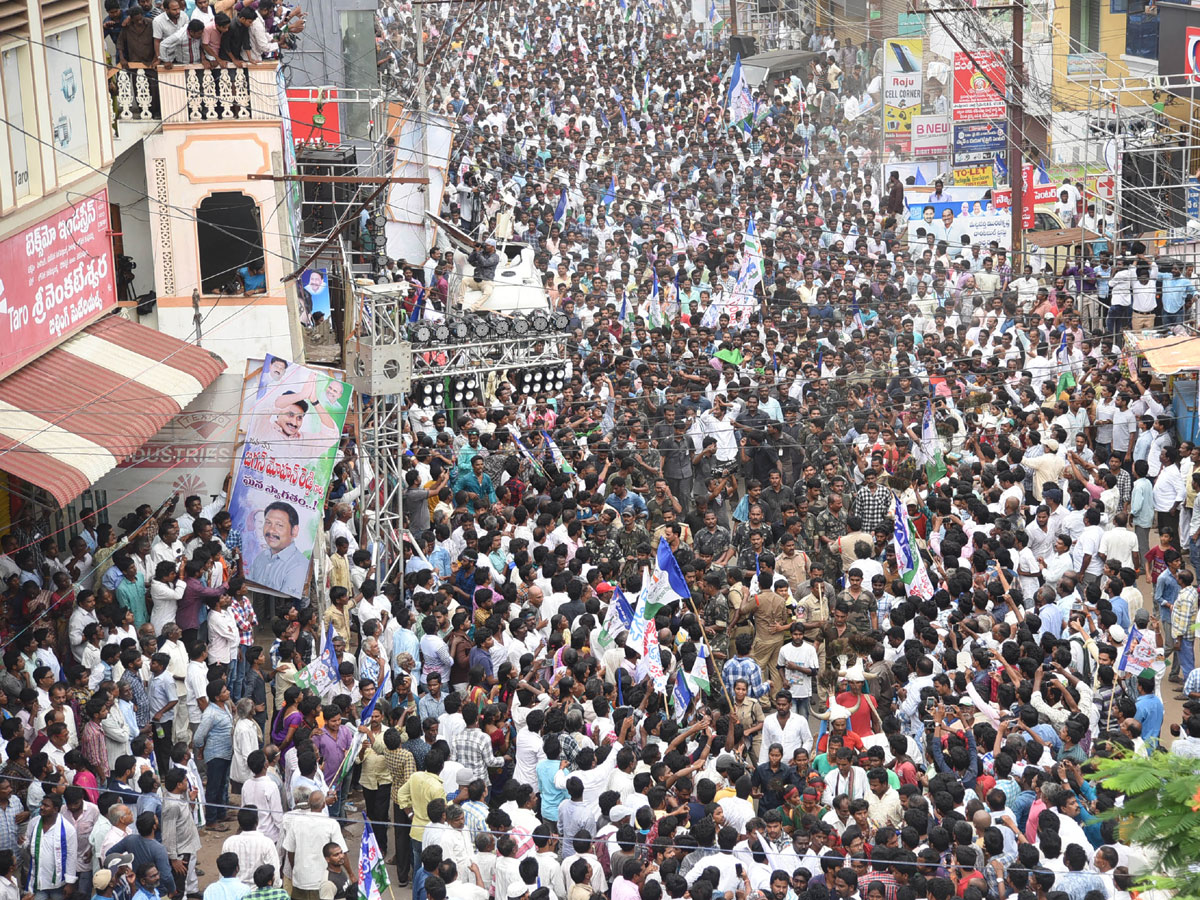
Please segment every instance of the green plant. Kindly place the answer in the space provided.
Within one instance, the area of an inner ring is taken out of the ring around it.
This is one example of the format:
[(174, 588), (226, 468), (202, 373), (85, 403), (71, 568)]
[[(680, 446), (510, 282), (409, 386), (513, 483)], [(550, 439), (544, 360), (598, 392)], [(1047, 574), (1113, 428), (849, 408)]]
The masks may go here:
[(1124, 794), (1123, 807), (1110, 812), (1119, 819), (1122, 841), (1148, 847), (1161, 857), (1154, 871), (1137, 878), (1138, 887), (1174, 891), (1176, 900), (1200, 900), (1200, 872), (1195, 867), (1200, 858), (1200, 760), (1156, 752), (1148, 758), (1127, 756), (1096, 761), (1097, 771), (1090, 777), (1109, 790)]

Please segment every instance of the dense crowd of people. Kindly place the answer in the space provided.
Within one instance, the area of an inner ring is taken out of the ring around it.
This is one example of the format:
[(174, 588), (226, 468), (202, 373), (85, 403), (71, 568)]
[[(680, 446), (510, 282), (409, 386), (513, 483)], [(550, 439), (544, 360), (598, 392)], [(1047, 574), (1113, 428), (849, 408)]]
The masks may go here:
[[(457, 128), (445, 214), (476, 238), (474, 286), (494, 275), (502, 242), (523, 241), (573, 333), (564, 388), (530, 395), (516, 378), (491, 378), (477, 404), (448, 411), (407, 400), (403, 454), (407, 555), (390, 567), (362, 543), (363, 482), (354, 438), (344, 436), (328, 504), (326, 577), (294, 604), (257, 596), (247, 583), (224, 491), (121, 512), (86, 510), (66, 541), (29, 510), (0, 541), (7, 616), (0, 692), (0, 896), (328, 900), (353, 896), (359, 876), (354, 838), (365, 816), (398, 881), (418, 900), (661, 900), (761, 897), (765, 900), (1124, 900), (1157, 857), (1121, 835), (1110, 812), (1122, 797), (1087, 778), (1098, 756), (1200, 753), (1200, 673), (1194, 668), (1200, 448), (1178, 440), (1169, 400), (1118, 340), (1126, 324), (1173, 326), (1191, 301), (1190, 278), (1159, 268), (1140, 246), (1083, 252), (1063, 271), (1038, 271), (1000, 246), (909, 246), (904, 226), (910, 192), (880, 156), (876, 117), (855, 115), (880, 95), (880, 51), (800, 22), (815, 57), (805, 70), (755, 86), (750, 120), (729, 122), (723, 29), (667, 2), (425, 9), (438, 104)], [(442, 311), (459, 288), (447, 257), (391, 265)], [(411, 7), (381, 11), (381, 63), (411, 65)], [(196, 868), (202, 832), (221, 844), (214, 873)], [(1170, 722), (1163, 697), (1181, 697), (1182, 721)]]

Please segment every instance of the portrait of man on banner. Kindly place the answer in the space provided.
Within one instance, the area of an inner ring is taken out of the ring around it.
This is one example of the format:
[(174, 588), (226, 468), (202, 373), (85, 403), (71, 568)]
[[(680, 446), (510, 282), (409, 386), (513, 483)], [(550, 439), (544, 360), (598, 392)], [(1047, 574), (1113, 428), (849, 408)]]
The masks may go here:
[(352, 388), (329, 372), (294, 364), (269, 354), (244, 394), (240, 428), (246, 436), (230, 500), (230, 512), (236, 522), (245, 522), (250, 529), (243, 551), (248, 581), (288, 597), (299, 597), (303, 593), (341, 431), (347, 412)]

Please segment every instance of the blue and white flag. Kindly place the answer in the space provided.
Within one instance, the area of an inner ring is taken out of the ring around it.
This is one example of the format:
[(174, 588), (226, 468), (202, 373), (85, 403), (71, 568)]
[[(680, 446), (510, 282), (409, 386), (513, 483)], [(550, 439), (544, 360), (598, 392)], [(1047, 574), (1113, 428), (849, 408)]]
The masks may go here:
[[(615, 173), (611, 178), (609, 185), (601, 199), (606, 208), (611, 206), (615, 200), (616, 188)], [(604, 119), (604, 124), (607, 125), (607, 119)]]
[(923, 599), (930, 599), (935, 592), (924, 563), (915, 545), (916, 535), (900, 497), (896, 495), (894, 511), (894, 542), (897, 559), (897, 565), (908, 596), (917, 596)]
[(634, 611), (620, 587), (614, 587), (613, 595), (600, 632), (597, 638), (597, 643), (605, 648), (614, 647), (616, 637), (622, 633), (630, 630), (634, 619)]
[(553, 218), (554, 222), (559, 222), (565, 217), (567, 208), (567, 187), (561, 189), (560, 197)]
[(753, 99), (748, 82), (743, 71), (739, 52), (736, 57), (730, 78), (730, 84), (726, 100), (726, 104), (728, 112), (728, 123), (731, 127), (740, 124), (753, 113)]
[(549, 52), (556, 57), (562, 48), (562, 40), (561, 35), (558, 29), (555, 29), (549, 44)]
[(673, 714), (676, 721), (682, 722), (694, 698), (694, 694), (689, 688), (686, 677), (681, 672), (676, 675), (675, 685), (672, 696), (674, 707)]
[[(364, 900), (381, 900), (383, 892), (389, 888), (390, 882), (383, 855), (373, 832), (370, 821), (364, 812), (364, 827), (360, 848), (359, 871), (359, 882), (358, 887)], [(309, 848), (304, 852), (317, 852), (316, 848)]]
[(652, 267), (652, 282), (648, 315), (649, 321), (651, 328), (659, 328), (663, 323), (663, 316), (660, 295), (660, 290), (656, 267)]
[(686, 580), (672, 551), (664, 538), (660, 537), (656, 555), (655, 566), (645, 590), (644, 617), (652, 620), (660, 608), (679, 600), (685, 599), (691, 596)]
[(556, 443), (548, 432), (544, 430), (540, 432), (546, 442), (551, 458), (551, 459), (561, 472), (565, 474), (574, 474), (575, 471), (560, 450)]

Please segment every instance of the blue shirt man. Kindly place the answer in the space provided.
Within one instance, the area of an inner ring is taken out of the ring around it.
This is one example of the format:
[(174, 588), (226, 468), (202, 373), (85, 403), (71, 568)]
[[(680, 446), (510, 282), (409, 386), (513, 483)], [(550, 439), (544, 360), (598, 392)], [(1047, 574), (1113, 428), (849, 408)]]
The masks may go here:
[(1173, 266), (1170, 273), (1162, 278), (1162, 299), (1164, 313), (1171, 315), (1181, 313), (1188, 297), (1193, 289), (1191, 280), (1182, 276), (1178, 266)]
[(611, 480), (613, 491), (605, 500), (606, 505), (613, 508), (619, 515), (627, 509), (632, 509), (638, 517), (648, 517), (648, 511), (644, 500), (638, 495), (628, 491), (623, 478), (618, 477)]
[(471, 472), (460, 479), (457, 487), (457, 491), (465, 491), (468, 495), (466, 504), (469, 512), (473, 515), (476, 511), (477, 504), (489, 507), (496, 502), (496, 496), (491, 477), (483, 472), (483, 457), (476, 456), (471, 461)]
[(1136, 702), (1135, 720), (1141, 724), (1142, 730), (1141, 735), (1148, 751), (1152, 752), (1158, 748), (1162, 725), (1164, 717), (1164, 707), (1161, 699), (1154, 694), (1154, 677), (1146, 678), (1138, 677), (1138, 689), (1140, 694)]

